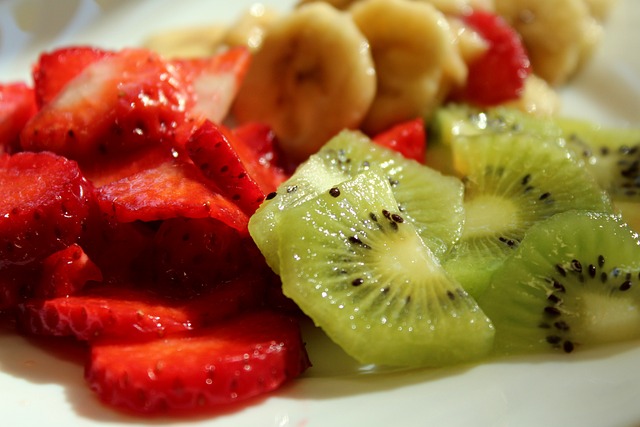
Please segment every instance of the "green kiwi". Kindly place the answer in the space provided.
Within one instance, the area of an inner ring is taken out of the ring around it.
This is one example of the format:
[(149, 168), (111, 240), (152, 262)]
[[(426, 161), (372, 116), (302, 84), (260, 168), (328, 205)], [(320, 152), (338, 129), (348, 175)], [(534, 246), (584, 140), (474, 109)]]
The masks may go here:
[(444, 175), (415, 161), (406, 159), (399, 153), (376, 144), (361, 133), (353, 131), (343, 131), (332, 139), (306, 162), (264, 202), (250, 220), (249, 231), (273, 270), (279, 272), (277, 249), (278, 229), (281, 217), (279, 213), (291, 207), (305, 203), (320, 193), (364, 170), (374, 167), (390, 183), (394, 196), (398, 202), (397, 208), (409, 222), (413, 222), (428, 246), (437, 255), (445, 253), (458, 239), (461, 233), (463, 220), (462, 202), (463, 184), (456, 178)]
[(613, 200), (627, 201), (640, 203), (640, 129), (622, 128), (609, 128), (581, 120), (562, 118), (554, 120), (562, 131), (568, 147), (582, 158), (587, 168), (605, 190), (609, 192)]
[(496, 351), (500, 353), (525, 353), (550, 351), (571, 352), (578, 348), (640, 337), (640, 242), (637, 235), (618, 216), (581, 211), (569, 211), (554, 216), (533, 226), (526, 234), (520, 245), (494, 274), (490, 285), (478, 301), (485, 312), (492, 320), (496, 329)]
[(465, 213), (465, 222), (461, 238), (444, 260), (444, 266), (465, 288), (471, 295), (478, 296), (488, 284), (492, 273), (518, 245), (527, 229), (537, 222), (560, 212), (575, 209), (583, 209), (606, 212), (612, 212), (610, 200), (587, 171), (562, 147), (554, 142), (548, 142), (530, 134), (520, 133), (496, 133), (454, 138), (452, 145), (455, 168), (462, 177), (465, 187), (464, 209)]
[[(481, 109), (459, 104), (450, 104), (437, 111), (430, 125), (430, 139), (431, 147), (438, 147), (442, 150), (450, 146), (453, 140), (459, 136), (466, 136), (484, 133), (530, 133), (550, 141), (555, 141), (569, 149), (583, 164), (609, 194), (614, 201), (620, 201), (640, 203), (640, 129), (606, 127), (584, 120), (561, 117), (536, 117), (513, 108), (503, 107)], [(450, 158), (441, 156), (433, 161), (441, 163), (440, 169), (449, 167), (445, 164)]]
[(442, 366), (479, 359), (491, 351), (494, 331), (490, 321), (461, 286), (446, 273), (435, 254), (421, 237), (414, 223), (405, 219), (392, 190), (392, 185), (376, 170), (364, 170), (352, 179), (341, 183), (321, 193), (311, 201), (282, 211), (278, 229), (279, 237), (280, 273), (285, 295), (292, 299), (334, 341), (359, 362), (391, 366)]

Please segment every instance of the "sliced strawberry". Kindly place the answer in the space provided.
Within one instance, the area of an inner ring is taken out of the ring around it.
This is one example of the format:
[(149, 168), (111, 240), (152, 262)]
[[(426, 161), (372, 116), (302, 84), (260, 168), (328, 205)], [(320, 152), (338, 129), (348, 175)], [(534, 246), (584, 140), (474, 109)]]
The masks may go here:
[(246, 231), (248, 217), (233, 203), (204, 183), (201, 175), (194, 165), (175, 159), (101, 187), (98, 190), (98, 201), (103, 211), (121, 222), (142, 221), (152, 221), (178, 217), (197, 218), (211, 217), (219, 220), (239, 231)]
[(41, 107), (53, 100), (71, 80), (81, 73), (87, 66), (113, 53), (110, 51), (89, 46), (72, 46), (58, 49), (41, 54), (37, 62), (34, 66), (32, 72), (35, 90), (36, 100), (39, 107)]
[(208, 119), (216, 123), (221, 123), (228, 113), (232, 102), (236, 95), (250, 63), (251, 55), (248, 49), (244, 47), (236, 47), (210, 57), (173, 61), (183, 77), (187, 85), (191, 86), (195, 100), (193, 111), (193, 116), (199, 116), (203, 119)]
[(224, 195), (235, 203), (248, 215), (252, 215), (264, 199), (265, 194), (251, 175), (237, 152), (227, 136), (221, 131), (219, 127), (210, 121), (206, 121), (192, 136), (188, 141), (186, 146), (190, 157), (206, 177), (219, 186)]
[[(232, 129), (232, 134), (235, 138), (229, 139), (233, 144), (236, 151), (248, 169), (263, 192), (267, 194), (273, 191), (290, 176), (290, 173), (286, 172), (287, 168), (283, 161), (283, 156), (279, 149), (279, 143), (276, 134), (270, 126), (262, 123), (258, 123), (248, 122)], [(229, 131), (222, 128), (228, 136)]]
[(476, 10), (463, 17), (464, 23), (476, 31), (487, 41), (489, 46), (486, 52), (476, 60), (469, 64), (469, 71), (466, 85), (460, 92), (455, 94), (454, 98), (484, 106), (491, 106), (519, 98), (523, 90), (525, 81), (531, 72), (529, 57), (518, 33), (499, 16), (487, 11)]
[(92, 246), (90, 252), (90, 256), (103, 273), (103, 282), (114, 284), (132, 282), (146, 282), (152, 279), (154, 240), (158, 224), (139, 221), (124, 223), (113, 221), (107, 221), (101, 229), (101, 233), (92, 240)]
[(87, 284), (87, 282), (93, 281), (98, 282), (102, 281), (102, 274), (100, 269), (90, 260), (88, 256), (80, 246), (76, 244), (72, 244), (66, 248), (52, 254), (46, 258), (43, 262), (42, 272), (40, 282), (34, 291), (35, 297), (47, 298), (64, 297), (75, 294)]
[(22, 129), (27, 122), (36, 112), (37, 108), (34, 93), (32, 88), (21, 82), (0, 84), (0, 153), (13, 153), (18, 151), (20, 147), (19, 142), (19, 136)]
[(19, 305), (20, 313), (18, 317), (21, 328), (25, 331), (35, 335), (72, 336), (80, 340), (113, 339), (133, 341), (161, 337), (168, 334), (196, 329), (211, 325), (245, 310), (258, 307), (263, 303), (265, 285), (262, 280), (256, 276), (249, 276), (222, 283), (193, 300), (181, 300), (164, 296), (148, 288), (144, 289), (122, 286), (97, 286), (68, 297), (59, 297), (51, 299), (31, 299)]
[(12, 156), (6, 155), (0, 157), (0, 270), (9, 265), (24, 265), (37, 260), (41, 260), (53, 253), (81, 240), (90, 230), (96, 213), (95, 208), (96, 204), (94, 187), (83, 176), (76, 163), (51, 153), (34, 153), (22, 152)]
[(398, 124), (387, 130), (373, 137), (373, 141), (381, 145), (399, 152), (406, 158), (415, 160), (421, 163), (425, 164), (426, 136), (424, 121), (420, 117), (412, 120)]
[(270, 312), (259, 312), (232, 319), (228, 322), (199, 332), (139, 343), (98, 343), (92, 346), (90, 360), (85, 371), (85, 376), (90, 386), (102, 401), (109, 405), (140, 413), (179, 412), (211, 409), (236, 402), (240, 402), (276, 389), (286, 382), (300, 375), (309, 365), (297, 322), (291, 318)]
[(193, 119), (187, 114), (192, 101), (189, 88), (185, 88), (181, 77), (173, 65), (154, 53), (143, 49), (125, 49), (88, 65), (74, 78), (65, 85), (60, 93), (28, 122), (21, 134), (21, 145), (27, 151), (52, 151), (83, 163), (100, 163), (105, 156), (115, 155), (149, 145), (166, 144), (171, 146), (183, 144), (194, 129)]
[(243, 271), (251, 271), (255, 259), (248, 256), (247, 246), (253, 243), (248, 236), (218, 220), (211, 218), (192, 219), (188, 218), (174, 218), (163, 222), (156, 235), (156, 268), (158, 280), (168, 284), (176, 293), (188, 295), (196, 295), (214, 286), (221, 280), (226, 280), (237, 275)]

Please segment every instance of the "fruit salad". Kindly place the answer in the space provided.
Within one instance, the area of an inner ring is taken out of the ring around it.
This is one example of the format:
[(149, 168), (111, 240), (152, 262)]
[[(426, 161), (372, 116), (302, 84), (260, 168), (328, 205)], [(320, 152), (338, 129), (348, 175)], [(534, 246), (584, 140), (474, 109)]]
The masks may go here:
[[(113, 48), (75, 44), (43, 51), (34, 62), (29, 80), (0, 83), (0, 271), (0, 312), (7, 328), (32, 339), (70, 340), (82, 350), (86, 385), (103, 404), (136, 416), (215, 414), (288, 385), (313, 367), (315, 353), (307, 351), (305, 325), (313, 324), (357, 364), (401, 369), (464, 366), (516, 355), (547, 354), (568, 355), (601, 345), (640, 338), (639, 129), (606, 128), (558, 115), (556, 88), (574, 74), (595, 48), (595, 37), (563, 45), (562, 65), (553, 75), (535, 35), (546, 25), (545, 2), (499, 1), (428, 2), (404, 0), (363, 0), (352, 2), (305, 1), (277, 14), (251, 11), (230, 26), (182, 32), (183, 38), (154, 36), (144, 45)], [(603, 2), (577, 1), (566, 6), (581, 29), (598, 29), (608, 10)], [(521, 29), (522, 9), (541, 17), (529, 31)]]

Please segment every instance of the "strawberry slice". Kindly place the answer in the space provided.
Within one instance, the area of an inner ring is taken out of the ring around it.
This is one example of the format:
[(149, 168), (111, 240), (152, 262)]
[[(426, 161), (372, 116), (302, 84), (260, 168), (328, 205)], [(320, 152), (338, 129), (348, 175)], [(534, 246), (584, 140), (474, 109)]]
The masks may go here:
[(34, 66), (32, 73), (34, 84), (36, 100), (39, 107), (51, 102), (62, 90), (65, 86), (85, 69), (89, 65), (113, 53), (109, 51), (89, 46), (70, 46), (43, 53), (39, 56), (38, 61)]
[(499, 16), (487, 11), (475, 10), (469, 14), (463, 16), (463, 22), (476, 31), (488, 42), (488, 50), (476, 60), (469, 64), (469, 71), (466, 85), (460, 92), (455, 94), (455, 98), (483, 106), (491, 106), (519, 98), (523, 90), (525, 81), (531, 72), (529, 57), (518, 33)]
[(309, 365), (297, 322), (289, 317), (271, 312), (259, 312), (244, 315), (212, 328), (194, 333), (137, 343), (97, 343), (92, 346), (90, 358), (85, 370), (85, 376), (90, 386), (106, 404), (139, 413), (176, 413), (217, 408), (221, 406), (243, 401), (279, 388), (283, 384), (301, 374)]
[(93, 186), (83, 176), (76, 162), (64, 158), (51, 153), (34, 153), (25, 152), (12, 155), (0, 156), (0, 270), (9, 265), (25, 265), (45, 257), (74, 243), (80, 243), (83, 236), (90, 232), (97, 216), (95, 193)]
[(405, 158), (412, 159), (424, 164), (425, 163), (426, 137), (424, 122), (422, 118), (417, 118), (396, 125), (387, 130), (380, 133), (373, 137), (373, 141), (376, 143), (401, 153)]
[(254, 242), (246, 235), (218, 220), (211, 218), (174, 218), (163, 221), (156, 234), (155, 243), (156, 270), (157, 280), (167, 284), (175, 294), (197, 295), (216, 285), (220, 281), (234, 277), (244, 271), (251, 271), (264, 266), (263, 258), (251, 257), (249, 247)]
[(252, 215), (264, 199), (265, 194), (251, 175), (227, 135), (222, 132), (219, 127), (210, 121), (206, 121), (192, 136), (187, 142), (186, 147), (190, 157), (206, 177), (219, 186), (224, 195), (235, 203), (248, 215)]
[(206, 293), (201, 293), (198, 298), (187, 300), (164, 296), (149, 288), (136, 288), (132, 286), (99, 286), (89, 287), (74, 295), (49, 299), (31, 299), (19, 305), (18, 321), (24, 331), (35, 335), (72, 336), (79, 340), (94, 341), (98, 338), (137, 341), (161, 337), (174, 333), (207, 327), (246, 310), (259, 307), (263, 302), (266, 286), (263, 280), (257, 276), (245, 276), (226, 282), (222, 282), (215, 288)]
[(116, 155), (142, 147), (164, 143), (170, 146), (183, 144), (194, 129), (194, 125), (187, 111), (192, 102), (189, 88), (184, 87), (181, 77), (173, 65), (154, 53), (144, 49), (126, 49), (107, 56), (86, 66), (78, 75), (67, 83), (53, 100), (45, 105), (27, 124), (21, 134), (21, 145), (27, 151), (52, 151), (83, 163), (100, 163), (105, 156)]
[(33, 89), (22, 82), (17, 82), (13, 83), (0, 84), (0, 153), (13, 153), (18, 151), (20, 147), (19, 142), (19, 136), (22, 129), (27, 122), (36, 112), (37, 108)]
[(101, 187), (97, 191), (99, 204), (102, 210), (120, 222), (143, 221), (153, 221), (178, 217), (199, 218), (211, 217), (219, 220), (239, 231), (246, 232), (248, 217), (233, 203), (204, 183), (204, 179), (193, 164), (174, 159)]
[(174, 63), (183, 77), (184, 82), (191, 87), (195, 101), (192, 113), (202, 119), (207, 119), (220, 124), (226, 116), (243, 80), (249, 66), (251, 55), (247, 47), (236, 47), (210, 57), (180, 60), (175, 60)]
[(42, 272), (40, 281), (33, 293), (37, 297), (46, 298), (65, 297), (76, 293), (81, 289), (89, 282), (93, 281), (98, 282), (102, 281), (102, 274), (100, 269), (90, 260), (88, 256), (78, 244), (73, 244), (57, 252), (56, 252), (44, 259), (42, 268)]
[[(274, 190), (291, 175), (285, 169), (292, 169), (296, 168), (287, 168), (284, 163), (284, 157), (279, 149), (279, 142), (275, 133), (271, 127), (265, 124), (256, 122), (248, 122), (230, 130), (234, 137), (230, 140), (234, 142), (234, 146), (240, 157), (247, 166), (260, 188), (267, 194)], [(229, 130), (222, 128), (220, 129), (228, 134)]]

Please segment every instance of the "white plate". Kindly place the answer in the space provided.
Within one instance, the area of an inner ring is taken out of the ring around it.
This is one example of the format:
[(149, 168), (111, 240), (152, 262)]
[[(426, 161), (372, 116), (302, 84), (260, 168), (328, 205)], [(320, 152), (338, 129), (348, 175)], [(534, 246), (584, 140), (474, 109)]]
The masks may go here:
[[(81, 355), (74, 347), (27, 340), (8, 331), (0, 331), (0, 424), (4, 426), (118, 426), (146, 424), (251, 427), (261, 426), (294, 427), (341, 426), (529, 426), (640, 427), (640, 349), (637, 342), (566, 356), (526, 357), (461, 368), (382, 374), (358, 372), (358, 367), (317, 333), (309, 337), (310, 352), (315, 364), (305, 377), (269, 396), (211, 417), (191, 419), (142, 419), (125, 416), (99, 404), (83, 383)], [(252, 0), (185, 0), (181, 1), (71, 0), (1, 0), (0, 5), (0, 81), (28, 79), (31, 64), (41, 50), (72, 43), (87, 43), (108, 47), (118, 47), (141, 42), (145, 36), (161, 29), (192, 23), (229, 22), (251, 4)], [(640, 1), (622, 0), (609, 21), (604, 44), (585, 72), (564, 93), (565, 113), (609, 124), (640, 126)], [(293, 0), (264, 0), (281, 11), (291, 6)]]

